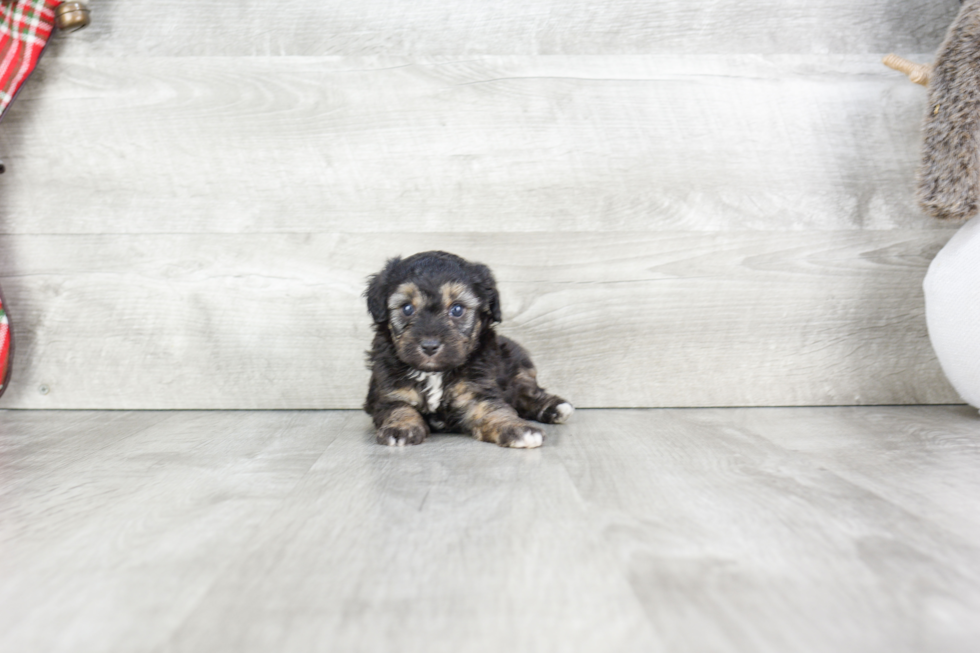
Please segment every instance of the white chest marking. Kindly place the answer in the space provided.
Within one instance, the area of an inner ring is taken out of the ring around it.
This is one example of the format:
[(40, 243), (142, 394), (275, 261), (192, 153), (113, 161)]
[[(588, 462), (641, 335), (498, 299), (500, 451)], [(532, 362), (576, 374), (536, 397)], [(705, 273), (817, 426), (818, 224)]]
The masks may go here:
[(411, 377), (422, 382), (423, 386), (422, 391), (424, 395), (426, 404), (425, 407), (429, 413), (437, 411), (442, 400), (443, 390), (443, 372), (425, 372), (417, 370), (410, 373)]

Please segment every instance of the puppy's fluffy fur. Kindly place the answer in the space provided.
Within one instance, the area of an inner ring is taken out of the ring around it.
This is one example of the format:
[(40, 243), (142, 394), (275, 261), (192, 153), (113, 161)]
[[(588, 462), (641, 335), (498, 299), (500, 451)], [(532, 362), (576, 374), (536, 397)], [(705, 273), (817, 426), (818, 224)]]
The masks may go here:
[(489, 268), (445, 252), (433, 251), (389, 260), (383, 270), (370, 278), (366, 296), (368, 309), (374, 321), (375, 334), (369, 356), (372, 375), (364, 409), (374, 418), (378, 443), (397, 446), (422, 443), (431, 431), (464, 431), (477, 439), (508, 447), (528, 448), (540, 446), (545, 438), (541, 429), (526, 422), (561, 423), (574, 411), (570, 403), (546, 392), (537, 385), (535, 368), (527, 352), (514, 341), (496, 334), (493, 325), (501, 320), (500, 302), (495, 281)]
[(922, 208), (929, 214), (941, 219), (963, 220), (976, 215), (980, 198), (980, 89), (980, 0), (965, 2), (939, 50), (929, 85), (930, 102), (923, 126), (923, 154), (919, 171), (917, 197)]

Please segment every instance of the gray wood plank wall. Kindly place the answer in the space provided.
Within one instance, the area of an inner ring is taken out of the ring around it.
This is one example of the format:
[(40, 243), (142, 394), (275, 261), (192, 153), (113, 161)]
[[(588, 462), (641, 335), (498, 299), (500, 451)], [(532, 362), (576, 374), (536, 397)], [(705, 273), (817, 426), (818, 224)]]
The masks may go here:
[(0, 179), (0, 277), (18, 341), (14, 381), (0, 408), (338, 408), (359, 406), (367, 380), (362, 357), (371, 333), (360, 295), (365, 278), (389, 256), (440, 247), (482, 260), (496, 270), (504, 293), (504, 331), (531, 346), (545, 384), (583, 406), (779, 405), (956, 402), (927, 343), (920, 285), (929, 261), (955, 228), (930, 222), (911, 198), (925, 92), (879, 64), (888, 50), (928, 60), (959, 7), (958, 1), (602, 2), (544, 0), (522, 3), (366, 2), (92, 2), (93, 26), (72, 35), (59, 34), (0, 127), (0, 154), (9, 169)]

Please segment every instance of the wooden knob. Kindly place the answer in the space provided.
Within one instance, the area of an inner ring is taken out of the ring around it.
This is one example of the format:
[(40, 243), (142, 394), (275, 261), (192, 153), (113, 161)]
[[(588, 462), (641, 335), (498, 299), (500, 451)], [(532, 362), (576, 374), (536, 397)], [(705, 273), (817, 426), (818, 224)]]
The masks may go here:
[(87, 6), (81, 2), (64, 2), (56, 8), (56, 24), (59, 29), (70, 32), (75, 31), (89, 25), (90, 21), (90, 12)]
[(890, 68), (906, 74), (912, 82), (927, 86), (931, 77), (932, 67), (926, 64), (918, 64), (905, 59), (894, 54), (889, 54), (883, 59), (883, 63)]

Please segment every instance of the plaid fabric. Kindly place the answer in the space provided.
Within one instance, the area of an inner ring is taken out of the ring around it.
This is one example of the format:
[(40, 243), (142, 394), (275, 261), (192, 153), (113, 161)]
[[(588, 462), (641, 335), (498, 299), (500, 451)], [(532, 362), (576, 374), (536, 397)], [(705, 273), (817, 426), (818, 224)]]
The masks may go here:
[[(0, 3), (0, 119), (23, 83), (33, 70), (54, 28), (56, 6), (61, 4), (60, 0), (8, 0)], [(0, 395), (5, 390), (9, 379), (9, 364), (11, 349), (11, 337), (8, 318), (3, 308), (2, 296), (0, 296)]]
[(0, 298), (0, 395), (5, 390), (8, 379), (8, 368), (10, 349), (10, 333), (8, 319), (3, 309), (2, 298)]
[(55, 8), (61, 4), (60, 0), (10, 0), (9, 4), (0, 3), (0, 118), (23, 83), (34, 68), (53, 30), (55, 18)]

